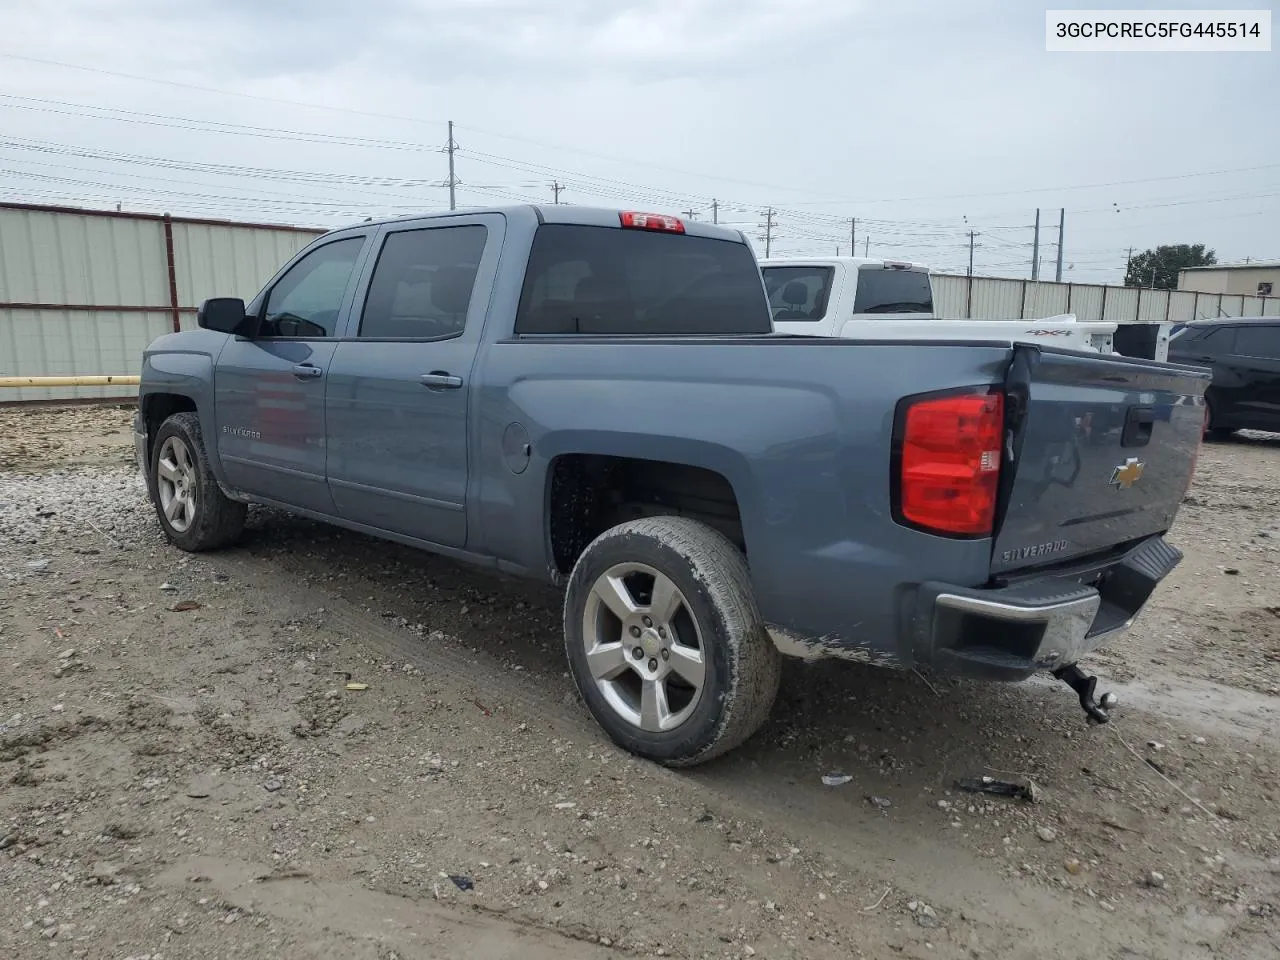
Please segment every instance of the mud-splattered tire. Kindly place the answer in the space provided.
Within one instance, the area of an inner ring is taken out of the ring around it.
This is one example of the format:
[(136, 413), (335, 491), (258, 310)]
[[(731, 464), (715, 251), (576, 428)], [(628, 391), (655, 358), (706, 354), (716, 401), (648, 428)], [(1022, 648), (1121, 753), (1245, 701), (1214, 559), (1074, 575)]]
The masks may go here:
[(625, 522), (602, 533), (585, 549), (571, 573), (564, 605), (564, 632), (570, 670), (591, 714), (614, 742), (632, 753), (669, 766), (693, 766), (725, 753), (751, 737), (767, 718), (778, 691), (782, 658), (765, 629), (755, 601), (745, 558), (729, 538), (703, 523), (682, 517), (653, 517)]
[(169, 417), (161, 424), (152, 443), (148, 481), (149, 492), (162, 529), (169, 541), (184, 551), (195, 552), (214, 550), (229, 545), (238, 539), (245, 525), (247, 506), (225, 496), (212, 473), (204, 444), (198, 414), (191, 412), (180, 412)]

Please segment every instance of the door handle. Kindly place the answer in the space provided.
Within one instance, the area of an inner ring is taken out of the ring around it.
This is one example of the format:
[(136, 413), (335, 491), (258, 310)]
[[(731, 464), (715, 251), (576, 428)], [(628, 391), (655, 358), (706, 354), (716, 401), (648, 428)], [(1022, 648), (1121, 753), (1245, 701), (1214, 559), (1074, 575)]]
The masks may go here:
[(419, 382), (430, 389), (459, 389), (464, 382), (461, 377), (451, 375), (445, 371), (433, 371), (419, 377)]
[(321, 368), (310, 364), (302, 363), (293, 365), (292, 370), (294, 376), (300, 379), (312, 379), (320, 377), (323, 372)]

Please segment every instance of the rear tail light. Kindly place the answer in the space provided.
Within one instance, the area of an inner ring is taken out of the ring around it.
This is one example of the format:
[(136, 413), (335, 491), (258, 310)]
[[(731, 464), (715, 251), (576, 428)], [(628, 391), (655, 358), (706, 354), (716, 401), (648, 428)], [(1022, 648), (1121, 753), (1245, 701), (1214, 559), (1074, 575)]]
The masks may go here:
[(895, 518), (900, 522), (939, 535), (967, 537), (989, 537), (993, 530), (998, 492), (1004, 424), (1004, 394), (995, 390), (971, 391), (906, 399), (900, 404), (897, 419), (895, 453)]
[(661, 214), (633, 212), (623, 212), (619, 214), (622, 227), (626, 228), (683, 234), (685, 230), (683, 222), (678, 218)]

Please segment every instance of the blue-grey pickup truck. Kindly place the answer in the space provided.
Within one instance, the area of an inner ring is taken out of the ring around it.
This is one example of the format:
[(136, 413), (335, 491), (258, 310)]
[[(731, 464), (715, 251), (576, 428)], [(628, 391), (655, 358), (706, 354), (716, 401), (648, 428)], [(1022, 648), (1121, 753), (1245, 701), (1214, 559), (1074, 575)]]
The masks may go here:
[(566, 588), (562, 619), (569, 666), (589, 710), (612, 739), (634, 753), (668, 765), (693, 765), (739, 745), (764, 722), (777, 692), (782, 657), (837, 657), (900, 669), (923, 668), (1006, 681), (1048, 671), (1069, 683), (1094, 721), (1105, 722), (1110, 702), (1076, 663), (1105, 637), (1125, 628), (1182, 555), (1164, 540), (1190, 482), (1203, 430), (1207, 371), (1007, 341), (935, 342), (819, 338), (776, 334), (758, 264), (741, 231), (654, 214), (549, 204), (366, 222), (322, 235), (290, 260), (251, 302), (219, 297), (203, 303), (196, 329), (160, 337), (145, 350), (135, 431), (138, 458), (164, 534), (180, 549), (200, 552), (233, 544), (253, 501)]

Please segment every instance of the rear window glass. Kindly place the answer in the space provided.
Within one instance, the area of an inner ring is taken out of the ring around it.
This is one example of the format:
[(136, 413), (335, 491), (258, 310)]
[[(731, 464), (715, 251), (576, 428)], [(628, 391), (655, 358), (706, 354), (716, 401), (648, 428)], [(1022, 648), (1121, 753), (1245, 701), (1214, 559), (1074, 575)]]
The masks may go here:
[(785, 267), (766, 267), (762, 269), (772, 315), (775, 321), (819, 321), (824, 316), (829, 300), (834, 271), (829, 267), (789, 266)]
[(932, 313), (933, 306), (928, 272), (878, 267), (861, 267), (859, 271), (854, 313), (859, 314), (890, 313)]
[(543, 224), (535, 234), (515, 325), (516, 334), (697, 335), (770, 334), (772, 326), (759, 269), (749, 247), (743, 243), (683, 235), (565, 224)]

